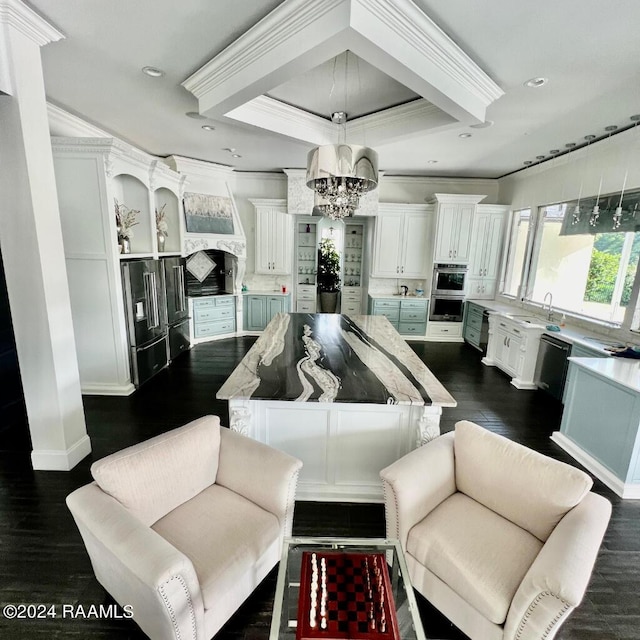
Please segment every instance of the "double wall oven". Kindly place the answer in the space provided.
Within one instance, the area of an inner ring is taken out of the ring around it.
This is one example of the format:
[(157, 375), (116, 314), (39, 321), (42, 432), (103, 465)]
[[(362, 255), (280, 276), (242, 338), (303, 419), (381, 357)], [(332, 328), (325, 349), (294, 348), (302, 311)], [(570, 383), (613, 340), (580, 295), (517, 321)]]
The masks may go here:
[(464, 303), (467, 271), (467, 265), (438, 263), (434, 265), (429, 317), (430, 321), (440, 321), (461, 322), (463, 318)]

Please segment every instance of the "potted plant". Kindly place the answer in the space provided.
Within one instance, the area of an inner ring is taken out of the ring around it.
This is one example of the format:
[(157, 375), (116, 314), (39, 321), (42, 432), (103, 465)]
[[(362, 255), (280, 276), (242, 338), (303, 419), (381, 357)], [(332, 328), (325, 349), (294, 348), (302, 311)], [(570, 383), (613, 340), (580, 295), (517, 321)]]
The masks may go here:
[(337, 305), (337, 297), (340, 290), (340, 257), (337, 251), (333, 239), (326, 238), (320, 241), (319, 247), (317, 284), (320, 297), (320, 304), (321, 312), (328, 313), (335, 313)]

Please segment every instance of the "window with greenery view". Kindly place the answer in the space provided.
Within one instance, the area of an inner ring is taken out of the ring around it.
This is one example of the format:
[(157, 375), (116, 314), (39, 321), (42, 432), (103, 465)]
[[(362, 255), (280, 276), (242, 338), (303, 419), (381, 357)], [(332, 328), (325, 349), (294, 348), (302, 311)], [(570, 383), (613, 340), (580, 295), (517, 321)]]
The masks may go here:
[(508, 295), (518, 296), (519, 289), (524, 300), (542, 304), (548, 291), (552, 294), (554, 309), (620, 325), (624, 322), (627, 307), (631, 301), (640, 252), (640, 194), (636, 192), (629, 195), (625, 202), (618, 194), (576, 202), (569, 202), (540, 208), (534, 237), (528, 242), (525, 230), (529, 231), (530, 211), (516, 212), (510, 244), (503, 292)]

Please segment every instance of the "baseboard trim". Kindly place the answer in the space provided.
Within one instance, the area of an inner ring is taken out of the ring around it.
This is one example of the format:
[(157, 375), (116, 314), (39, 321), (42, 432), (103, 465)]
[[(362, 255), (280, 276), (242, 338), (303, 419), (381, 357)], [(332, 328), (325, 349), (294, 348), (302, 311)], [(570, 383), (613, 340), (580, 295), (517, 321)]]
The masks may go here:
[(55, 450), (33, 450), (31, 454), (32, 464), (34, 470), (62, 471), (69, 471), (79, 463), (84, 458), (91, 453), (91, 444), (89, 436), (85, 435), (71, 447), (65, 451)]
[(132, 394), (135, 390), (135, 386), (130, 382), (124, 385), (116, 384), (95, 383), (81, 384), (81, 394), (86, 395), (115, 396), (127, 396)]
[(630, 483), (626, 483), (616, 476), (608, 469), (573, 441), (561, 432), (557, 431), (552, 433), (551, 440), (554, 442), (575, 459), (619, 496), (625, 499), (640, 499), (640, 484)]

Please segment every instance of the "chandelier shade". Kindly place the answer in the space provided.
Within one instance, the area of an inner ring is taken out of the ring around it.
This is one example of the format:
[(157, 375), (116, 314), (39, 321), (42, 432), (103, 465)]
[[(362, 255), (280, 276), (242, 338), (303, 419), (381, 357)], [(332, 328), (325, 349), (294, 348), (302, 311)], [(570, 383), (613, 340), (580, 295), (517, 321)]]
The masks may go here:
[(359, 200), (362, 195), (376, 188), (378, 183), (378, 155), (376, 151), (368, 147), (358, 145), (337, 144), (318, 146), (308, 153), (306, 181), (307, 186), (316, 192), (316, 203), (314, 210), (334, 219), (350, 216), (359, 205)]

